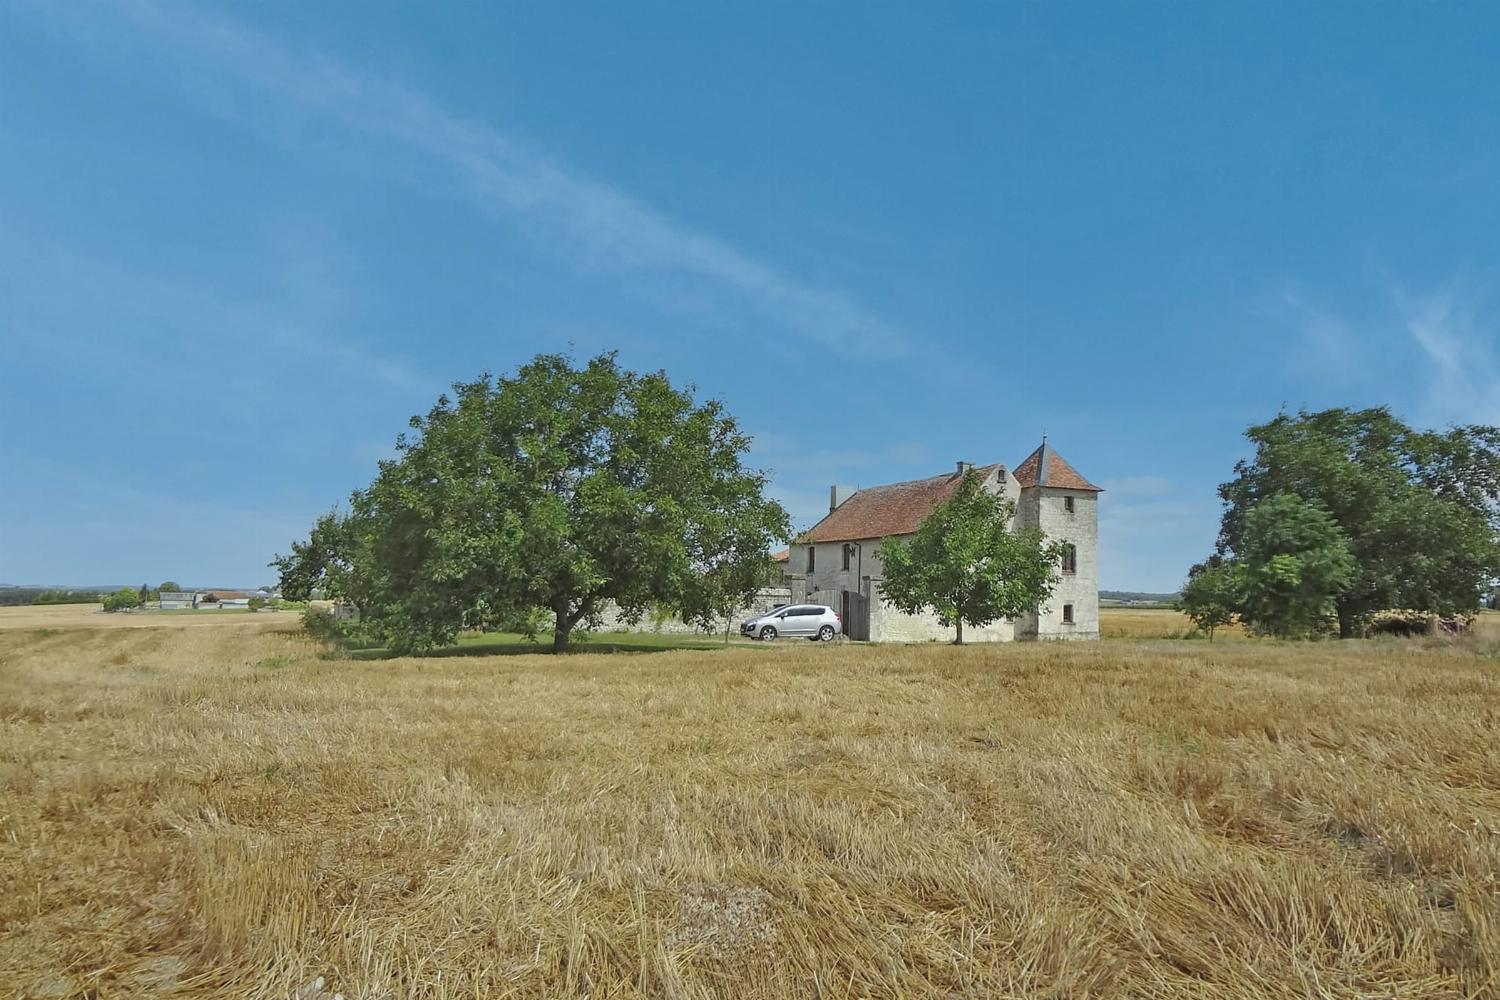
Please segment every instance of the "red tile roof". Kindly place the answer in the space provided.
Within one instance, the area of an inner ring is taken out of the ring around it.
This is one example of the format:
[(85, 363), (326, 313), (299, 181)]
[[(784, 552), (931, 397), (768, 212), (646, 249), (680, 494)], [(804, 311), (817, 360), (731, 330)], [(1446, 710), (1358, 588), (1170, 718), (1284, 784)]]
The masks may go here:
[[(962, 478), (957, 471), (929, 478), (867, 488), (857, 491), (811, 529), (798, 538), (798, 543), (850, 541), (913, 533), (934, 508), (951, 497)], [(1085, 479), (1045, 441), (1013, 473), (1018, 485), (1025, 488), (1039, 485), (1056, 488), (1098, 492), (1103, 491)], [(985, 479), (1004, 466), (995, 464), (976, 468), (975, 472)]]
[(790, 549), (783, 549), (771, 554), (770, 558), (775, 562), (788, 562), (790, 558)]
[(1043, 486), (1083, 491), (1102, 492), (1101, 488), (1092, 484), (1085, 479), (1044, 440), (1043, 444), (1015, 469), (1014, 475), (1019, 485), (1025, 488), (1039, 485)]
[[(952, 496), (963, 477), (955, 471), (930, 478), (867, 488), (857, 491), (799, 539), (802, 543), (848, 541), (913, 533), (935, 507)], [(1000, 465), (988, 465), (973, 470), (982, 477), (991, 476)]]

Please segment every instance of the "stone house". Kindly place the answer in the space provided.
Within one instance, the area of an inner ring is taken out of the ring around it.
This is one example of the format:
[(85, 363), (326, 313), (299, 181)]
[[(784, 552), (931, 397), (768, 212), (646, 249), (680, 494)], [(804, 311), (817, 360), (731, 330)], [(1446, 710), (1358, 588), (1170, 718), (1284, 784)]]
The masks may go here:
[(850, 638), (897, 642), (951, 640), (954, 631), (941, 625), (932, 614), (906, 615), (887, 605), (879, 596), (883, 572), (878, 550), (884, 537), (911, 535), (935, 506), (951, 498), (968, 469), (978, 473), (987, 492), (1004, 494), (1015, 504), (1014, 528), (1039, 527), (1049, 539), (1063, 541), (1069, 546), (1059, 567), (1060, 581), (1051, 599), (1034, 613), (1017, 620), (964, 629), (966, 642), (1098, 638), (1098, 487), (1086, 480), (1044, 440), (1012, 473), (1002, 463), (977, 467), (961, 461), (952, 472), (924, 479), (860, 489), (845, 497), (836, 487), (830, 490), (830, 512), (790, 548), (787, 573), (793, 602), (825, 603), (839, 612)]

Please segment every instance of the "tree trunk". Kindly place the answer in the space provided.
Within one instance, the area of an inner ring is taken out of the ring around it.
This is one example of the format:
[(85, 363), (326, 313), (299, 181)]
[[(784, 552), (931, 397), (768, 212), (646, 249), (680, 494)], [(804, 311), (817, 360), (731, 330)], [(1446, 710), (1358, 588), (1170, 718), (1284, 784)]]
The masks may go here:
[(1348, 639), (1356, 637), (1355, 624), (1355, 616), (1352, 609), (1341, 604), (1337, 608), (1339, 627), (1339, 639)]
[(956, 620), (956, 634), (955, 645), (964, 645), (963, 630), (963, 620), (960, 618)]
[(577, 624), (587, 616), (593, 607), (594, 596), (582, 598), (576, 609), (569, 611), (569, 603), (561, 600), (553, 608), (556, 617), (553, 646), (553, 653), (565, 651), (569, 644), (571, 633)]

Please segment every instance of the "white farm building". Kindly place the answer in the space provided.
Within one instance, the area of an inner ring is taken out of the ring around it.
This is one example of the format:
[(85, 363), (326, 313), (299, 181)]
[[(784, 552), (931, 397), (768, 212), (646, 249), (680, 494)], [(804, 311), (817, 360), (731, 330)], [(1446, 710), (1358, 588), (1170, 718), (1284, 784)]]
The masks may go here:
[(852, 638), (894, 642), (950, 640), (954, 633), (930, 615), (907, 615), (885, 604), (879, 597), (883, 572), (878, 550), (884, 537), (911, 535), (936, 506), (951, 497), (969, 468), (981, 476), (985, 490), (1006, 495), (1015, 504), (1014, 525), (1017, 529), (1039, 527), (1048, 538), (1068, 545), (1059, 567), (1060, 581), (1051, 599), (1034, 613), (1017, 620), (963, 629), (966, 641), (1098, 639), (1098, 487), (1086, 480), (1044, 440), (1012, 473), (1002, 464), (975, 467), (961, 461), (952, 472), (923, 479), (861, 489), (844, 498), (831, 489), (829, 513), (789, 548), (786, 570), (795, 600), (828, 604), (840, 613), (846, 633)]

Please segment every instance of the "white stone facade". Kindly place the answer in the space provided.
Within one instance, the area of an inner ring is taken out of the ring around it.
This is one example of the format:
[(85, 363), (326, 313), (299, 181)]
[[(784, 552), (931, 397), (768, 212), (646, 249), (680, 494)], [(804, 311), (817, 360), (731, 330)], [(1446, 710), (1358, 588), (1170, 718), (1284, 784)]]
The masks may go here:
[[(1098, 493), (1039, 486), (1023, 490), (1015, 520), (1017, 528), (1039, 527), (1048, 540), (1063, 541), (1076, 547), (1073, 572), (1063, 572), (1050, 600), (1034, 615), (1027, 616), (1016, 623), (1017, 637), (1031, 639), (1097, 639), (1099, 635), (1098, 584)], [(1072, 510), (1067, 510), (1070, 497)]]

